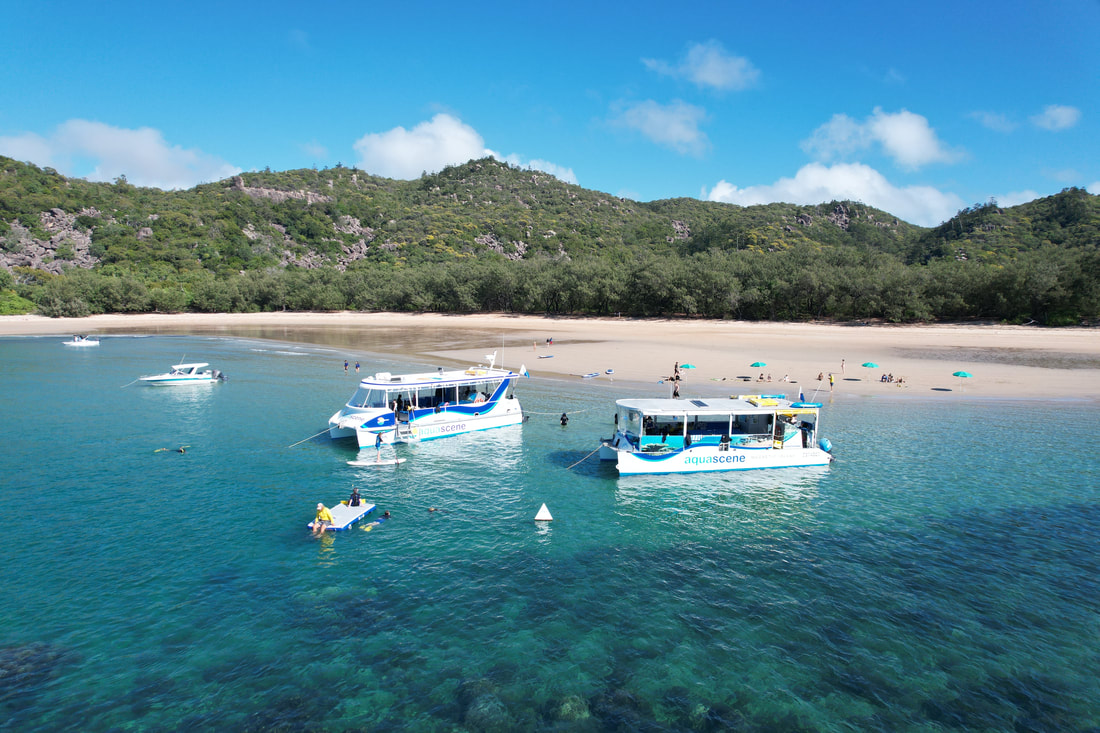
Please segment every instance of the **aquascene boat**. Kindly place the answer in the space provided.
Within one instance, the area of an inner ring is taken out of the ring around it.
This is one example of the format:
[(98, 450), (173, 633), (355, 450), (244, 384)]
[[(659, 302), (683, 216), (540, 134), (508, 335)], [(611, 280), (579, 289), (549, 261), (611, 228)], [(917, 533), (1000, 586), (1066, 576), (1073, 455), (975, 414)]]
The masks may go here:
[(617, 429), (613, 438), (603, 440), (599, 449), (601, 460), (615, 461), (619, 474), (682, 473), (828, 465), (833, 460), (830, 441), (818, 437), (819, 403), (788, 401), (784, 395), (741, 395), (725, 398), (673, 399), (625, 399), (617, 401), (616, 419)]
[(487, 356), (491, 363), (462, 370), (446, 370), (441, 367), (435, 372), (403, 374), (377, 373), (360, 381), (358, 388), (345, 405), (329, 419), (329, 434), (332, 439), (355, 437), (361, 448), (375, 447), (379, 435), (384, 443), (405, 443), (429, 440), (522, 423), (524, 414), (514, 394), (514, 383), (519, 374), (503, 368), (495, 368), (496, 353)]
[(143, 376), (138, 380), (150, 386), (166, 386), (200, 384), (212, 384), (218, 381), (226, 381), (228, 377), (218, 370), (204, 369), (210, 365), (206, 363), (186, 363), (172, 366), (170, 371), (163, 374)]
[(63, 341), (64, 346), (83, 347), (99, 346), (100, 342), (99, 339), (91, 336), (78, 335), (74, 335), (71, 340)]

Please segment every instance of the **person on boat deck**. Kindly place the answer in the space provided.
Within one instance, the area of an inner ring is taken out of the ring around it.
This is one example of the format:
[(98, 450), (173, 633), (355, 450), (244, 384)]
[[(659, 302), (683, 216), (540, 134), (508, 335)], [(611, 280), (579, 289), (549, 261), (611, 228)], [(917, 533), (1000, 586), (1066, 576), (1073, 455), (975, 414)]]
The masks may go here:
[(360, 506), (361, 498), (357, 488), (353, 487), (348, 502), (348, 507), (356, 507)]
[(380, 461), (380, 455), (381, 449), (383, 442), (382, 434), (377, 432), (376, 437), (375, 445), (376, 451), (376, 462)]
[(325, 507), (323, 503), (318, 503), (315, 519), (312, 524), (313, 534), (316, 535), (323, 533), (326, 527), (331, 526), (333, 519), (330, 511)]

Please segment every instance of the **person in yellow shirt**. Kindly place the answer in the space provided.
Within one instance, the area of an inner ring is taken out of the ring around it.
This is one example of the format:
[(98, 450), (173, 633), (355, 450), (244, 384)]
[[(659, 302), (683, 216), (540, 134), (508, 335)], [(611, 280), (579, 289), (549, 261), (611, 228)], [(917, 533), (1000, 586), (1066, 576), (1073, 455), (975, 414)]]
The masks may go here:
[(325, 507), (323, 503), (318, 503), (315, 519), (311, 526), (315, 536), (323, 533), (327, 527), (332, 524), (333, 518), (329, 510)]

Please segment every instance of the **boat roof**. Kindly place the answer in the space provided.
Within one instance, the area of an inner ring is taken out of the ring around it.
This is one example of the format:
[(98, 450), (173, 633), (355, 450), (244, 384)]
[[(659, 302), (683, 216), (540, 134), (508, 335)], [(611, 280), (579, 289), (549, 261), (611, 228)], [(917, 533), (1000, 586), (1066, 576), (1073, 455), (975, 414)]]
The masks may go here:
[(409, 388), (418, 386), (435, 385), (450, 383), (469, 383), (514, 377), (518, 377), (517, 373), (507, 369), (478, 366), (465, 369), (446, 370), (441, 368), (434, 372), (429, 372), (402, 374), (392, 374), (384, 371), (360, 380), (360, 387), (385, 389), (396, 388)]
[(621, 399), (616, 402), (618, 407), (635, 410), (645, 415), (706, 415), (753, 414), (769, 414), (777, 412), (799, 411), (804, 412), (815, 411), (822, 405), (818, 403), (792, 402), (783, 395), (740, 395), (731, 397)]
[(180, 370), (187, 370), (206, 367), (210, 365), (207, 363), (187, 363), (185, 364), (181, 364), (173, 365), (171, 369)]

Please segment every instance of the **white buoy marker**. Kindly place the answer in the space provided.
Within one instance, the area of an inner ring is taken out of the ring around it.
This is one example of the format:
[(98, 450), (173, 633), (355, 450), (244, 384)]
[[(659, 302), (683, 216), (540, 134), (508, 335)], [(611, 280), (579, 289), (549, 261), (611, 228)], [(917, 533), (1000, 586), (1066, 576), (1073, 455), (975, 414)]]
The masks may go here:
[(547, 507), (544, 502), (535, 517), (535, 521), (552, 521), (553, 518)]

